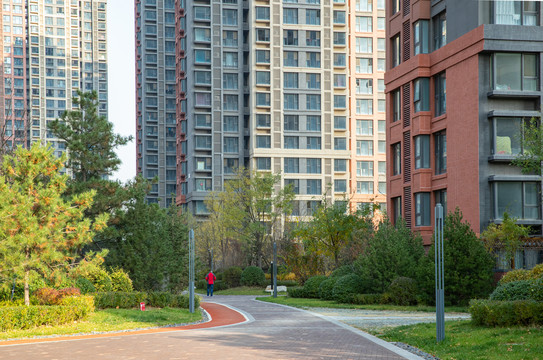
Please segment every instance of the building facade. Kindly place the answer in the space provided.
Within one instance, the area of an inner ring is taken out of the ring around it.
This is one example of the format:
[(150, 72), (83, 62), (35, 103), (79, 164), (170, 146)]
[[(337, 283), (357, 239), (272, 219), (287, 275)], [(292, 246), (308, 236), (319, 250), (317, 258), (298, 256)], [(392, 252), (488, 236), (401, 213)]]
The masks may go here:
[[(421, 233), (426, 243), (430, 244), (434, 223), (434, 206), (440, 202), (448, 212), (459, 208), (476, 233), (484, 231), (490, 223), (501, 223), (505, 212), (518, 219), (518, 223), (532, 226), (533, 233), (541, 235), (541, 174), (522, 174), (520, 169), (511, 165), (511, 161), (523, 150), (520, 145), (524, 120), (541, 117), (541, 78), (543, 43), (541, 1), (393, 0), (387, 12), (387, 72), (385, 76), (387, 98), (388, 194), (389, 215), (396, 219), (402, 216), (412, 229)], [(536, 251), (525, 260), (531, 263), (543, 261), (541, 252)]]
[(64, 111), (72, 108), (71, 97), (77, 94), (77, 90), (88, 91), (95, 90), (98, 94), (100, 115), (107, 116), (107, 53), (106, 0), (2, 0), (0, 47), (3, 53), (0, 63), (1, 98), (0, 113), (3, 117), (1, 122), (6, 146), (21, 145), (27, 146), (32, 142), (52, 143), (58, 156), (66, 150), (64, 144), (47, 131), (47, 123), (61, 116)]
[(384, 0), (360, 0), (351, 4), (343, 0), (321, 2), (317, 0), (298, 1), (178, 0), (177, 4), (178, 46), (177, 50), (178, 80), (177, 106), (178, 112), (178, 174), (177, 201), (198, 215), (206, 215), (205, 198), (212, 191), (220, 191), (225, 181), (234, 176), (238, 166), (281, 174), (281, 186), (292, 185), (296, 195), (293, 216), (309, 216), (325, 195), (328, 201), (350, 201), (356, 204), (374, 202), (385, 203), (384, 73), (385, 34)]

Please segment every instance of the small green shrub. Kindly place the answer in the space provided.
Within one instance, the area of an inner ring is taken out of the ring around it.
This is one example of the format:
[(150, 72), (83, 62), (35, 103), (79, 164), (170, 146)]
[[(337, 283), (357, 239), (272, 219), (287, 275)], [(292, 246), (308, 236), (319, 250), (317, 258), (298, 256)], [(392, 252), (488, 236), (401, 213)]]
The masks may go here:
[(354, 294), (351, 299), (351, 303), (353, 304), (362, 305), (367, 305), (382, 304), (383, 302), (383, 295), (381, 294)]
[(243, 270), (241, 277), (241, 284), (245, 286), (265, 286), (266, 282), (264, 271), (260, 268), (255, 266), (249, 266)]
[(543, 276), (543, 264), (539, 264), (533, 267), (530, 271), (533, 279), (542, 278)]
[(295, 280), (277, 280), (277, 286), (281, 286), (294, 287), (299, 286), (299, 283)]
[(233, 266), (226, 269), (223, 274), (224, 281), (228, 287), (239, 287), (241, 284), (241, 279), (242, 273), (243, 271), (241, 267)]
[(112, 281), (111, 277), (104, 269), (99, 268), (95, 271), (89, 274), (89, 279), (93, 284), (97, 292), (108, 292), (113, 290)]
[(331, 278), (335, 278), (344, 277), (342, 276), (353, 274), (354, 270), (352, 266), (350, 265), (344, 265), (334, 270), (330, 275)]
[(348, 303), (352, 301), (352, 295), (357, 294), (362, 292), (362, 279), (357, 275), (352, 273), (338, 278), (333, 288), (333, 299), (338, 302), (343, 302)]
[(157, 307), (161, 308), (170, 307), (176, 307), (171, 305), (175, 305), (174, 302), (174, 296), (175, 295), (170, 292), (160, 292), (156, 291), (158, 292), (149, 292), (147, 298), (147, 302), (149, 306)]
[(75, 313), (78, 319), (84, 318), (95, 310), (94, 300), (95, 299), (91, 296), (70, 295), (72, 296), (64, 296), (60, 302), (60, 306), (68, 306), (75, 307)]
[(399, 277), (394, 279), (387, 291), (388, 294), (392, 303), (396, 305), (400, 305), (404, 306), (409, 305), (417, 305), (417, 300), (418, 288), (415, 280), (407, 277)]
[(305, 296), (309, 298), (319, 298), (319, 289), (322, 282), (327, 279), (327, 277), (322, 275), (318, 275), (310, 278), (305, 282), (304, 287)]
[(520, 280), (506, 283), (497, 287), (494, 291), (490, 296), (490, 300), (510, 301), (521, 300), (532, 300), (532, 293), (533, 281), (527, 280)]
[(469, 310), (472, 317), (473, 324), (487, 326), (498, 326), (502, 327), (520, 325), (543, 325), (543, 303), (536, 302), (531, 300), (525, 301), (506, 301), (484, 300), (471, 300)]
[(83, 277), (79, 277), (76, 281), (76, 287), (80, 289), (81, 293), (84, 294), (92, 293), (96, 292), (96, 288), (94, 286), (91, 281)]
[[(223, 281), (225, 280), (216, 280), (214, 283), (214, 291), (216, 291), (225, 290), (229, 288), (228, 285)], [(207, 282), (206, 284), (206, 289), (207, 287)]]
[(319, 298), (323, 300), (333, 300), (333, 296), (334, 296), (333, 292), (334, 288), (337, 278), (329, 278), (323, 281), (322, 281), (319, 287)]
[(498, 285), (499, 286), (508, 283), (521, 280), (529, 280), (531, 277), (530, 271), (523, 269), (516, 269), (518, 270), (513, 270), (508, 272), (499, 280)]
[(147, 302), (147, 294), (144, 292), (98, 292), (93, 295), (96, 308), (102, 309), (111, 308), (129, 308), (138, 307), (140, 302)]
[(297, 298), (305, 298), (306, 296), (304, 287), (291, 287), (287, 288), (287, 295), (288, 297)]
[(205, 280), (200, 280), (196, 281), (195, 285), (197, 289), (206, 289), (207, 287), (207, 281)]
[(112, 284), (112, 291), (130, 292), (133, 291), (133, 286), (132, 281), (127, 273), (121, 268), (117, 268), (110, 273), (110, 276)]

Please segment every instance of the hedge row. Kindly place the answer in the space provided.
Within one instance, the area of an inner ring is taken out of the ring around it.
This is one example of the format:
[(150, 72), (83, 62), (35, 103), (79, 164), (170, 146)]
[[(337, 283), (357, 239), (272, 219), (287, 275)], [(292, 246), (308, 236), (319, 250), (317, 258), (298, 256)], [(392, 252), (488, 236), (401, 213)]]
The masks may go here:
[(471, 300), (469, 310), (471, 314), (473, 323), (477, 325), (494, 326), (534, 325), (543, 325), (543, 303), (528, 300), (520, 301), (506, 301), (484, 300)]
[[(169, 292), (151, 292), (147, 293), (143, 292), (103, 292), (103, 293), (94, 293), (94, 299), (96, 307), (101, 309), (112, 308), (131, 308), (138, 307), (141, 302), (144, 302), (148, 306), (163, 308), (165, 307), (180, 308), (189, 308), (189, 295), (173, 294)], [(199, 297), (195, 295), (195, 308), (199, 308)]]
[(39, 305), (23, 306), (0, 307), (0, 331), (4, 331), (26, 329), (43, 325), (59, 325), (71, 322), (85, 317), (94, 310), (94, 301), (92, 296), (75, 296), (63, 298), (59, 305), (49, 306)]

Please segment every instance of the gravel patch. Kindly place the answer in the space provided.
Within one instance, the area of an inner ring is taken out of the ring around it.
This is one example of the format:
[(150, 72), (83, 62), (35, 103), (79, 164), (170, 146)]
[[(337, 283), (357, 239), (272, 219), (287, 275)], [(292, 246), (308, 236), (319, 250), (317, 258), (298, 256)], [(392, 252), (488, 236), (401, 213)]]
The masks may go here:
[(421, 350), (417, 348), (407, 344), (399, 342), (392, 342), (390, 343), (394, 345), (409, 352), (421, 357), (426, 360), (440, 360), (440, 359)]

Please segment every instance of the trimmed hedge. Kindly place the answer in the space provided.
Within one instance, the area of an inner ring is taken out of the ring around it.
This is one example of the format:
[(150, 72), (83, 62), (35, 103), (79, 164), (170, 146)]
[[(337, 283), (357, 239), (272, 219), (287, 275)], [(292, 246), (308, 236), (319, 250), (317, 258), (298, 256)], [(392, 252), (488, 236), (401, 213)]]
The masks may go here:
[(388, 297), (393, 304), (398, 305), (404, 306), (409, 305), (417, 305), (417, 300), (418, 288), (415, 280), (407, 277), (399, 277), (394, 279), (388, 289), (387, 293)]
[(224, 274), (223, 275), (224, 281), (228, 287), (239, 287), (241, 284), (241, 279), (242, 273), (243, 271), (241, 267), (233, 266), (224, 270)]
[(322, 282), (327, 279), (327, 277), (322, 275), (318, 275), (316, 276), (311, 277), (304, 283), (305, 296), (309, 298), (319, 298), (319, 289)]
[(472, 321), (475, 325), (494, 326), (499, 326), (501, 327), (519, 325), (543, 325), (543, 303), (533, 301), (529, 300), (525, 301), (505, 301), (483, 300), (471, 300), (469, 310), (472, 317)]
[(363, 293), (362, 280), (358, 275), (351, 273), (352, 274), (345, 275), (338, 278), (335, 283), (332, 291), (333, 295), (333, 301), (347, 303), (351, 301), (351, 296), (355, 294)]
[(498, 286), (490, 296), (490, 300), (512, 301), (519, 300), (531, 300), (541, 302), (543, 302), (543, 277), (535, 280), (523, 280), (506, 283)]
[(382, 304), (386, 303), (382, 294), (356, 294), (352, 295), (350, 303), (358, 305), (369, 305)]
[(287, 290), (287, 295), (288, 297), (299, 298), (306, 298), (305, 291), (304, 287), (288, 287)]
[(319, 298), (325, 300), (333, 300), (333, 292), (335, 284), (337, 280), (337, 278), (329, 278), (323, 281), (322, 281), (319, 287)]
[[(145, 302), (147, 306), (163, 308), (163, 307), (182, 308), (189, 309), (189, 295), (175, 294), (167, 292), (152, 292), (148, 293), (142, 292), (105, 292), (103, 293), (95, 293), (94, 296), (96, 307), (101, 309), (112, 308), (133, 308), (138, 307), (141, 302)], [(200, 298), (195, 295), (195, 308), (199, 307)]]
[(254, 266), (249, 266), (244, 269), (241, 275), (241, 285), (248, 286), (263, 286), (266, 284), (266, 280), (264, 272), (261, 268)]
[(43, 325), (60, 325), (84, 318), (87, 315), (94, 310), (94, 304), (92, 296), (76, 296), (63, 298), (60, 305), (48, 306), (40, 305), (4, 307), (0, 307), (0, 331), (4, 331), (26, 329)]

